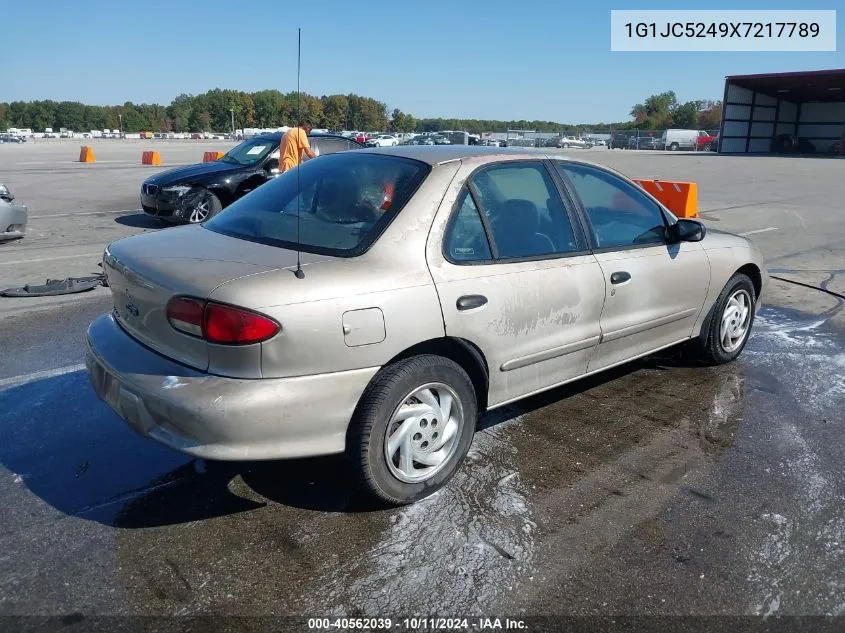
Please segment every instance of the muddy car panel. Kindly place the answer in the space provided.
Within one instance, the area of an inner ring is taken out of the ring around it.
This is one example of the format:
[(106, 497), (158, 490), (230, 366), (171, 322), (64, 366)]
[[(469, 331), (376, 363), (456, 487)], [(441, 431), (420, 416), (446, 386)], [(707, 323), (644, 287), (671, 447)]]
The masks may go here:
[[(442, 249), (448, 223), (454, 214), (468, 178), (484, 165), (498, 163), (496, 159), (466, 159), (445, 195), (427, 245), (427, 258), (440, 297), (447, 336), (468, 340), (482, 352), (489, 368), (489, 406), (496, 406), (583, 375), (600, 339), (599, 319), (604, 301), (604, 282), (600, 266), (591, 253), (508, 263), (502, 262), (478, 265), (460, 264), (448, 262)], [(459, 298), (474, 295), (485, 298), (487, 303), (475, 309), (461, 310), (458, 305)]]

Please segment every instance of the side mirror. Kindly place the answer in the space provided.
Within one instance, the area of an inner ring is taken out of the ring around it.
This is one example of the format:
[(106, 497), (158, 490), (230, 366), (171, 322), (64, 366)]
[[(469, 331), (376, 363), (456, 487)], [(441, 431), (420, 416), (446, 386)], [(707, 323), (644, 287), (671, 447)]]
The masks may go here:
[(675, 242), (699, 242), (703, 240), (706, 234), (706, 228), (704, 224), (699, 221), (690, 219), (678, 219), (678, 221), (669, 227), (670, 235)]

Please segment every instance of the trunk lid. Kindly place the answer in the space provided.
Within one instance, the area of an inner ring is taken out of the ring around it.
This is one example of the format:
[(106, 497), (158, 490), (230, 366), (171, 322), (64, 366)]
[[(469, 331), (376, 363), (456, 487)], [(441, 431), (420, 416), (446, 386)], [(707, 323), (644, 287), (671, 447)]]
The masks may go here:
[[(207, 299), (216, 288), (230, 281), (248, 276), (296, 265), (296, 252), (222, 235), (197, 225), (167, 229), (120, 240), (110, 245), (104, 260), (104, 268), (113, 297), (115, 318), (129, 334), (152, 349), (179, 362), (204, 371), (209, 367), (210, 350), (207, 342), (175, 330), (167, 320), (166, 307), (169, 300), (178, 294)], [(330, 258), (302, 253), (303, 264)]]

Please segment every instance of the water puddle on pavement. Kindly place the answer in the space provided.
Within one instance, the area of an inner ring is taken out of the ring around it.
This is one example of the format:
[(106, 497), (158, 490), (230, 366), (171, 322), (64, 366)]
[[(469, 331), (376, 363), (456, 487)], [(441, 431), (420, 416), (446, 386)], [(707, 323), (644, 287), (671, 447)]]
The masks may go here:
[(532, 518), (527, 489), (515, 467), (518, 457), (510, 436), (520, 421), (518, 415), (477, 433), (466, 464), (449, 487), (422, 502), (390, 512), (389, 525), (367, 549), (350, 558), (325, 565), (298, 606), (304, 613), (329, 609), (333, 614), (348, 615), (355, 613), (488, 613), (500, 602), (502, 594), (517, 590), (522, 576), (528, 574), (533, 564), (536, 524)]

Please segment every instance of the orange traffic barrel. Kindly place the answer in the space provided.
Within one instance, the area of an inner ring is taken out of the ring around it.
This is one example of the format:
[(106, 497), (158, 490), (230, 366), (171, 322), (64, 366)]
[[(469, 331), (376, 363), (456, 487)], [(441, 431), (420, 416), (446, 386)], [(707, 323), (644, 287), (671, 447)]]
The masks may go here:
[(159, 165), (161, 164), (159, 152), (155, 151), (144, 151), (142, 154), (142, 165)]
[(632, 179), (639, 185), (658, 200), (678, 218), (691, 218), (698, 217), (698, 206), (697, 183), (691, 182), (668, 181), (653, 179)]
[(86, 163), (95, 163), (95, 157), (92, 148), (89, 146), (82, 146), (80, 150), (79, 162)]

